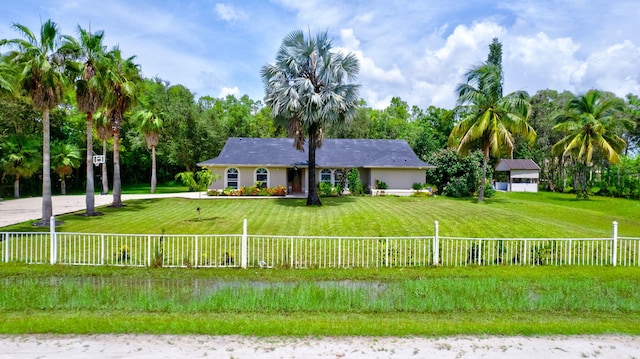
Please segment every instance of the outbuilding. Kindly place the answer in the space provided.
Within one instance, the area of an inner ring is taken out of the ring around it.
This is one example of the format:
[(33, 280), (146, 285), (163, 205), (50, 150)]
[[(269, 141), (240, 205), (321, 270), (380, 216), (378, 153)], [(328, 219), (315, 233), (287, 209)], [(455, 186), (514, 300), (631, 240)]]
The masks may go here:
[[(495, 168), (496, 176), (499, 180), (495, 182), (495, 190), (517, 192), (538, 192), (538, 188), (540, 167), (531, 159), (502, 159)], [(501, 174), (498, 172), (505, 172), (506, 174)]]

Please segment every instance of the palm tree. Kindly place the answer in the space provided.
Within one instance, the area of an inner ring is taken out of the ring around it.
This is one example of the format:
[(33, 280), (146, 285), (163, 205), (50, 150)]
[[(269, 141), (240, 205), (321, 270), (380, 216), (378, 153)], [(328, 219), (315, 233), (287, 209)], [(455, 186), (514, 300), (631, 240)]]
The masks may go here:
[(79, 148), (73, 144), (59, 143), (54, 143), (51, 148), (52, 158), (51, 156), (52, 168), (61, 178), (61, 194), (66, 195), (66, 177), (71, 174), (74, 168), (78, 168), (82, 160)]
[(483, 201), (486, 182), (487, 163), (491, 152), (498, 157), (503, 149), (512, 155), (514, 144), (514, 134), (522, 135), (526, 139), (533, 143), (536, 135), (535, 130), (526, 122), (531, 111), (527, 93), (523, 91), (517, 91), (502, 97), (502, 71), (500, 66), (493, 63), (486, 63), (479, 66), (474, 67), (466, 74), (467, 82), (458, 86), (457, 91), (459, 95), (458, 104), (455, 110), (457, 115), (463, 119), (455, 126), (449, 138), (449, 144), (455, 147), (458, 153), (465, 153), (472, 149), (480, 147), (484, 154), (481, 185), (480, 185), (478, 201)]
[(75, 82), (76, 98), (79, 110), (87, 115), (86, 140), (86, 215), (90, 216), (95, 215), (94, 196), (93, 148), (93, 143), (92, 134), (93, 128), (92, 123), (93, 119), (92, 116), (102, 104), (102, 94), (103, 88), (99, 71), (99, 63), (104, 56), (105, 48), (102, 43), (104, 32), (100, 31), (93, 33), (87, 31), (78, 26), (78, 40), (70, 36), (63, 36), (65, 42), (62, 48), (71, 54), (77, 59), (82, 60), (80, 75)]
[(590, 90), (584, 95), (576, 96), (568, 102), (566, 110), (553, 118), (557, 123), (552, 130), (561, 132), (566, 135), (552, 147), (552, 153), (556, 155), (562, 153), (563, 157), (567, 155), (578, 163), (574, 177), (574, 187), (578, 197), (588, 198), (586, 170), (591, 165), (594, 154), (599, 153), (610, 163), (615, 164), (620, 161), (620, 154), (626, 146), (626, 142), (618, 135), (621, 126), (628, 126), (625, 122), (630, 120), (624, 119), (616, 121), (617, 116), (623, 109), (624, 103), (619, 98), (613, 97), (605, 98), (599, 90)]
[(146, 109), (138, 110), (133, 116), (132, 119), (138, 128), (145, 136), (147, 145), (152, 151), (152, 163), (151, 186), (151, 193), (155, 193), (157, 179), (156, 174), (156, 147), (159, 141), (160, 132), (163, 123), (162, 119), (158, 117), (151, 111)]
[(328, 37), (327, 32), (317, 34), (315, 38), (305, 38), (303, 31), (298, 30), (292, 32), (285, 37), (276, 55), (276, 62), (262, 67), (261, 75), (265, 88), (265, 104), (271, 108), (274, 119), (281, 125), (286, 126), (289, 136), (294, 137), (294, 148), (303, 152), (305, 140), (309, 138), (308, 151), (308, 192), (307, 205), (321, 205), (316, 188), (315, 159), (316, 149), (322, 147), (323, 129), (327, 126), (342, 121), (349, 121), (354, 117), (358, 103), (358, 85), (349, 83), (355, 80), (359, 69), (359, 62), (353, 54), (344, 55), (339, 52), (332, 52), (332, 42)]
[(124, 59), (122, 58), (121, 51), (117, 48), (115, 48), (107, 54), (108, 62), (105, 79), (106, 89), (105, 104), (108, 110), (108, 117), (112, 127), (114, 139), (113, 152), (113, 164), (114, 168), (113, 173), (113, 198), (112, 207), (122, 207), (121, 192), (120, 168), (119, 161), (119, 136), (122, 122), (124, 121), (124, 115), (134, 104), (136, 97), (136, 82), (140, 80), (140, 71), (139, 66), (133, 62), (134, 56)]
[(48, 225), (52, 214), (50, 150), (50, 121), (49, 116), (50, 110), (57, 106), (63, 96), (66, 82), (65, 73), (68, 68), (69, 61), (59, 49), (59, 29), (56, 23), (49, 20), (41, 25), (39, 39), (28, 27), (18, 24), (12, 26), (22, 35), (23, 39), (1, 40), (0, 45), (8, 43), (18, 47), (18, 51), (13, 54), (13, 61), (20, 65), (21, 73), (19, 82), (21, 86), (28, 94), (32, 101), (35, 108), (43, 112), (43, 150), (42, 162), (43, 166), (42, 191), (42, 216), (41, 225)]
[(7, 175), (15, 176), (14, 185), (14, 198), (20, 198), (20, 178), (28, 178), (38, 171), (40, 167), (41, 156), (38, 147), (38, 141), (31, 137), (23, 135), (10, 135), (2, 146), (3, 159), (1, 159), (2, 168), (4, 172), (3, 177)]
[(102, 150), (102, 155), (105, 160), (101, 165), (101, 169), (102, 173), (101, 177), (102, 187), (102, 194), (108, 194), (109, 190), (108, 181), (108, 176), (106, 159), (107, 149), (107, 140), (113, 136), (113, 132), (111, 124), (108, 118), (104, 113), (99, 112), (95, 114), (94, 119), (95, 124), (97, 133), (102, 142), (103, 152)]

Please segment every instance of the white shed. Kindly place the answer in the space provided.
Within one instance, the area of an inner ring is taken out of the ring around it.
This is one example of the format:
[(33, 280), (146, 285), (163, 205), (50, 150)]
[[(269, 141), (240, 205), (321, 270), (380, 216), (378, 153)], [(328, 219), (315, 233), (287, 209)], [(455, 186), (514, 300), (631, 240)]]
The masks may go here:
[(496, 182), (494, 187), (498, 190), (517, 192), (538, 192), (538, 187), (540, 167), (531, 159), (502, 159), (498, 164), (495, 169), (496, 172), (506, 172), (506, 182)]

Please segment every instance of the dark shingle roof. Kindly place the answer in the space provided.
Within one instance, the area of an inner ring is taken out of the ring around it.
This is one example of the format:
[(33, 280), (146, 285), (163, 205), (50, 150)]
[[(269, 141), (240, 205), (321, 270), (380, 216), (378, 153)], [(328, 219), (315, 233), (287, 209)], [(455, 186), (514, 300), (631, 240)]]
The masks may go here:
[(502, 159), (498, 164), (495, 169), (497, 171), (523, 170), (540, 170), (540, 168), (533, 160), (529, 159)]
[[(316, 166), (328, 168), (342, 167), (347, 168), (360, 167), (383, 168), (425, 168), (434, 166), (419, 160), (406, 141), (402, 140), (343, 139), (325, 139), (321, 148), (316, 151)], [(229, 138), (218, 157), (199, 163), (200, 166), (308, 166), (308, 140), (305, 144), (305, 152), (295, 151), (292, 138)]]

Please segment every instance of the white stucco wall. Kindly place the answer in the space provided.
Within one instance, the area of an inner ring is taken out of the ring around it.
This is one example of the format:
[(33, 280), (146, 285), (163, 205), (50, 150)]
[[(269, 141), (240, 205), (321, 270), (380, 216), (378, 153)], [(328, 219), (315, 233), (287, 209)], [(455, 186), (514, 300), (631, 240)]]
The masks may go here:
[[(228, 168), (236, 168), (239, 172), (239, 187), (249, 187), (255, 185), (256, 177), (255, 170), (261, 167), (247, 167), (231, 166), (229, 167), (217, 167), (211, 168), (213, 175), (218, 175), (221, 177), (209, 187), (212, 189), (221, 190), (226, 188), (227, 181), (225, 176)], [(267, 187), (287, 186), (287, 172), (286, 168), (280, 167), (262, 167), (268, 170), (268, 180)]]
[(426, 179), (425, 170), (423, 169), (396, 169), (372, 168), (370, 171), (370, 179), (369, 183), (371, 188), (375, 188), (375, 184), (376, 180), (384, 182), (388, 185), (388, 189), (402, 189), (411, 190), (414, 183), (424, 184)]

